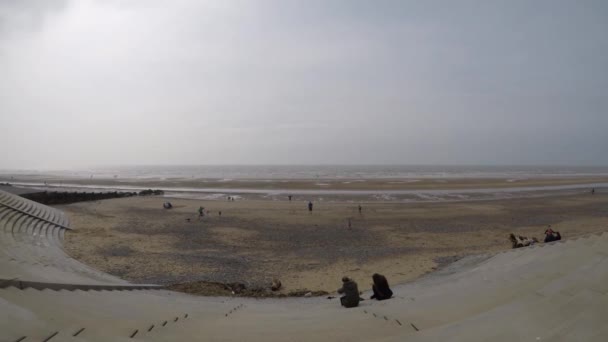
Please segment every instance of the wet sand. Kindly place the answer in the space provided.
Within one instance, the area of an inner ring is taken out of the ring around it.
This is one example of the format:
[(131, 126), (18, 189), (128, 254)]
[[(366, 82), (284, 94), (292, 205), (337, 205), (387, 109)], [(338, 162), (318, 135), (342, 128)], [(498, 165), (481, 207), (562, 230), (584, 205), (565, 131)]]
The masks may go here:
[[(169, 211), (162, 208), (164, 197), (138, 197), (88, 202), (57, 206), (68, 214), (75, 230), (66, 235), (65, 247), (70, 255), (94, 267), (134, 282), (169, 284), (199, 281), (226, 283), (239, 282), (251, 287), (268, 286), (272, 278), (280, 279), (283, 285), (282, 294), (301, 289), (335, 291), (343, 275), (349, 275), (359, 282), (361, 289), (370, 289), (371, 275), (376, 272), (386, 275), (391, 283), (402, 283), (432, 271), (443, 263), (467, 255), (510, 249), (509, 232), (542, 239), (542, 234), (548, 224), (568, 238), (608, 229), (608, 194), (602, 192), (595, 195), (584, 194), (520, 199), (439, 203), (408, 203), (380, 202), (362, 203), (363, 211), (359, 215), (356, 204), (344, 201), (328, 203), (317, 202), (312, 213), (307, 212), (305, 201), (275, 201), (253, 200), (242, 201), (169, 199), (175, 207)], [(200, 205), (210, 213), (199, 221), (197, 211)], [(349, 218), (353, 227), (347, 227)]]
[(292, 194), (295, 200), (310, 200), (324, 202), (415, 202), (436, 202), (489, 200), (558, 196), (587, 193), (593, 188), (604, 191), (608, 188), (608, 178), (596, 177), (579, 177), (559, 178), (553, 177), (513, 179), (499, 178), (468, 178), (464, 179), (448, 178), (408, 179), (369, 179), (283, 180), (250, 180), (174, 179), (167, 180), (151, 179), (130, 179), (126, 180), (112, 179), (71, 179), (63, 180), (22, 176), (12, 184), (42, 191), (63, 192), (106, 192), (111, 191), (136, 192), (149, 189), (159, 189), (164, 191), (166, 197), (187, 199), (208, 200), (226, 199), (229, 195), (238, 199), (282, 201)]

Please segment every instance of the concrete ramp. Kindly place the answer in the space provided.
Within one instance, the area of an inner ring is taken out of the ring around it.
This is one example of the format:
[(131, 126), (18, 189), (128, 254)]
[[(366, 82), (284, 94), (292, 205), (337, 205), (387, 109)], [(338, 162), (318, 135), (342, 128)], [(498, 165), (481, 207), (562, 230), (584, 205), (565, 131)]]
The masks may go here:
[[(395, 298), (381, 302), (366, 300), (356, 309), (340, 308), (338, 299), (312, 298), (266, 299), (197, 297), (141, 285), (134, 285), (85, 266), (66, 255), (61, 248), (62, 230), (71, 229), (66, 221), (55, 221), (48, 216), (52, 209), (31, 203), (22, 204), (11, 195), (0, 194), (0, 245), (3, 251), (0, 272), (4, 282), (16, 277), (11, 283), (0, 287), (0, 341), (318, 341), (608, 341), (608, 233), (489, 255), (465, 258), (443, 270), (411, 283), (394, 287)], [(18, 286), (21, 280), (45, 284), (40, 286)]]
[[(135, 286), (123, 280), (91, 268), (69, 257), (63, 250), (62, 243), (66, 231), (71, 230), (67, 217), (60, 211), (0, 190), (0, 287), (14, 286), (22, 288), (29, 287), (41, 289), (47, 288), (56, 289), (108, 289), (129, 288)], [(138, 289), (147, 285), (136, 285)]]

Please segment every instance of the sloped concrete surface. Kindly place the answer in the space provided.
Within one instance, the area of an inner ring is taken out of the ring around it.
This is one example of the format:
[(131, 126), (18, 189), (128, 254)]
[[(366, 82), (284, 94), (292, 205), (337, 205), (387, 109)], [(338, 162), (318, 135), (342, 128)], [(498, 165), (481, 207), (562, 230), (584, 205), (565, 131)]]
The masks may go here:
[[(140, 287), (125, 291), (120, 285), (135, 286), (119, 279), (91, 269), (68, 257), (61, 248), (61, 229), (69, 229), (67, 221), (52, 221), (52, 209), (38, 205), (16, 203), (11, 195), (3, 194), (0, 203), (11, 199), (11, 207), (0, 205), (0, 245), (3, 249), (0, 273), (4, 282), (12, 277), (45, 283), (46, 287), (24, 288), (14, 285), (0, 287), (0, 341), (357, 341), (608, 341), (608, 233), (500, 253), (465, 258), (440, 271), (408, 284), (394, 286), (395, 298), (381, 302), (366, 300), (356, 309), (340, 308), (338, 299), (312, 298), (267, 299), (197, 297), (170, 291)], [(100, 286), (80, 289), (68, 288), (72, 283)], [(55, 280), (67, 287), (51, 287)], [(24, 210), (15, 212), (15, 204)]]
[(81, 263), (68, 256), (63, 250), (62, 241), (66, 231), (71, 229), (67, 217), (60, 211), (0, 190), (0, 288), (8, 286), (43, 288), (65, 289), (83, 288), (128, 287), (133, 285), (123, 280), (96, 270)]

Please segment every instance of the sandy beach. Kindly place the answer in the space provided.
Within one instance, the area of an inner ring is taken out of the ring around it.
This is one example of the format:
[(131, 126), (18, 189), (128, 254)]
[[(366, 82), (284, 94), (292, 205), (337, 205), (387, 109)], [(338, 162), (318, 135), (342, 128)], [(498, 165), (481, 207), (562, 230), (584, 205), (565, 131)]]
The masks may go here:
[[(402, 283), (433, 271), (443, 264), (466, 255), (500, 251), (511, 248), (508, 236), (510, 232), (541, 239), (548, 224), (568, 238), (605, 230), (608, 225), (608, 194), (601, 192), (594, 195), (583, 194), (490, 201), (475, 201), (440, 203), (404, 203), (382, 202), (361, 203), (363, 212), (358, 213), (358, 204), (346, 200), (328, 203), (316, 202), (312, 213), (307, 212), (306, 201), (282, 201), (246, 200), (240, 201), (171, 199), (174, 209), (164, 210), (161, 204), (169, 199), (161, 197), (137, 197), (78, 203), (57, 207), (67, 213), (75, 230), (66, 235), (65, 247), (70, 255), (94, 267), (134, 282), (155, 283), (166, 285), (199, 281), (226, 283), (239, 282), (251, 287), (267, 287), (273, 278), (281, 279), (283, 286), (282, 293), (303, 289), (314, 291), (335, 292), (343, 275), (349, 275), (358, 281), (362, 289), (370, 289), (371, 275), (376, 272), (386, 275), (391, 283)], [(210, 212), (200, 221), (196, 212), (200, 205)]]

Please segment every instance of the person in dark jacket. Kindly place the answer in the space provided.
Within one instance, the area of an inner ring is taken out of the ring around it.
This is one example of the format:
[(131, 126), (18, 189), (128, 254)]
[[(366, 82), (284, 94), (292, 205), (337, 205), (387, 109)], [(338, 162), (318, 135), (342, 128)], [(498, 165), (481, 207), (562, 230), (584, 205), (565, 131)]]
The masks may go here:
[(347, 308), (357, 307), (360, 300), (358, 286), (356, 282), (345, 276), (342, 279), (343, 284), (342, 288), (338, 289), (338, 294), (345, 294), (340, 299), (341, 305)]
[(384, 300), (392, 297), (393, 293), (389, 286), (388, 282), (385, 276), (375, 273), (372, 277), (374, 283), (372, 286), (373, 294), (370, 299)]

